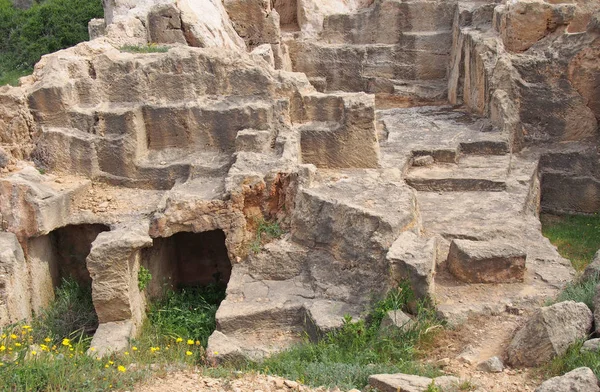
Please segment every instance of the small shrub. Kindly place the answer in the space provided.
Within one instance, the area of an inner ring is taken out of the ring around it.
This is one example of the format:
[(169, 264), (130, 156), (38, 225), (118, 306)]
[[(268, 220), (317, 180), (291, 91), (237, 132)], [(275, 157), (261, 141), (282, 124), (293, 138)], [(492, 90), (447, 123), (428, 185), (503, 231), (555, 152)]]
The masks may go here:
[(127, 45), (120, 47), (120, 51), (131, 53), (164, 53), (169, 51), (169, 47), (163, 46), (159, 46), (152, 43), (147, 45), (137, 45), (139, 46), (131, 45)]
[(547, 305), (570, 300), (577, 302), (584, 302), (593, 312), (594, 308), (593, 299), (596, 293), (596, 287), (600, 282), (600, 277), (594, 277), (584, 281), (576, 281), (569, 283), (557, 297), (547, 302)]
[(140, 291), (142, 291), (146, 289), (152, 278), (152, 274), (150, 272), (146, 267), (142, 266), (140, 266), (140, 268), (138, 272), (138, 287)]

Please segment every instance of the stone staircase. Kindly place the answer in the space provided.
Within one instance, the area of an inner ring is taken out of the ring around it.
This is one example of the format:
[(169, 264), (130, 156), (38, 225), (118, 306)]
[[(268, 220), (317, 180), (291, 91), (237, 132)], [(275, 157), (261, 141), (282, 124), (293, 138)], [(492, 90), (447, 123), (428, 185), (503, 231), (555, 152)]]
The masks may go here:
[(316, 87), (322, 91), (363, 91), (376, 94), (379, 101), (392, 102), (396, 104), (420, 104), (424, 102), (445, 102), (447, 93), (446, 69), (452, 44), (452, 28), (456, 3), (451, 1), (431, 1), (413, 0), (405, 1), (386, 0), (376, 2), (370, 7), (351, 14), (336, 14), (325, 17), (322, 31), (317, 40), (299, 39), (292, 33), (283, 39), (289, 46), (294, 71), (305, 73)]

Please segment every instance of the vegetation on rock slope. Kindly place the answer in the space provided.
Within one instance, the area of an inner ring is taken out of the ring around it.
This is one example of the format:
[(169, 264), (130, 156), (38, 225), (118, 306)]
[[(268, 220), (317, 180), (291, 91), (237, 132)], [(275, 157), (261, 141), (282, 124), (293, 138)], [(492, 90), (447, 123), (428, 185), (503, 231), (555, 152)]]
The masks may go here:
[[(564, 257), (570, 259), (576, 270), (581, 271), (591, 262), (594, 255), (600, 248), (600, 216), (596, 215), (591, 216), (571, 215), (559, 216), (548, 215), (542, 216), (543, 232), (558, 249), (559, 253)], [(582, 341), (574, 345), (563, 355), (556, 358), (540, 369), (546, 378), (561, 375), (580, 367), (589, 367), (600, 379), (600, 352), (579, 352), (584, 342)], [(585, 303), (593, 312), (594, 308), (593, 299), (596, 293), (596, 288), (600, 282), (600, 277), (593, 277), (586, 280), (571, 283), (554, 299), (548, 303), (555, 303), (569, 300)]]
[(89, 20), (103, 17), (103, 9), (101, 0), (45, 0), (35, 3), (30, 9), (24, 10), (18, 9), (13, 6), (10, 0), (0, 0), (0, 86), (8, 83), (14, 85), (18, 82), (18, 78), (32, 72), (34, 66), (44, 54), (51, 53), (72, 46), (89, 38), (87, 27)]

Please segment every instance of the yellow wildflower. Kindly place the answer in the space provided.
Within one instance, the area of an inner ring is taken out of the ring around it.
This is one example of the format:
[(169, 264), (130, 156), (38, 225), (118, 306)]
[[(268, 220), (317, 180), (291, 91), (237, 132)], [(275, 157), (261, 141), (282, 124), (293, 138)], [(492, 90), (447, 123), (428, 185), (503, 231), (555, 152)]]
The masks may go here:
[(117, 369), (118, 371), (123, 373), (126, 372), (126, 368), (124, 366), (120, 365)]
[(0, 348), (0, 352), (2, 352), (6, 350), (6, 347), (3, 345), (1, 345)]
[(186, 356), (190, 356), (194, 354), (190, 351), (186, 351)]
[(17, 343), (19, 342), (15, 343), (15, 347), (21, 347), (22, 346), (21, 343)]
[(52, 341), (52, 339), (48, 337), (47, 337), (43, 340), (47, 343), (48, 343)]
[(70, 346), (70, 339), (66, 338), (65, 337), (62, 341), (62, 345), (65, 346)]
[(188, 339), (187, 342), (188, 345), (194, 345), (194, 341), (190, 339)]
[(132, 346), (132, 351), (137, 351), (138, 349), (138, 348), (134, 346), (133, 348)]
[(200, 345), (200, 341), (197, 340), (195, 343), (195, 345), (199, 346)]
[(130, 353), (126, 351), (124, 354), (126, 356), (130, 355), (128, 354)]
[(90, 351), (92, 352), (96, 351), (96, 348), (94, 347), (90, 347)]
[(37, 352), (35, 351), (31, 351), (31, 355), (35, 356), (36, 354), (37, 356)]
[(11, 339), (16, 340), (17, 339), (17, 335), (15, 334), (11, 334), (10, 337)]
[(6, 334), (2, 334), (0, 337), (0, 339), (4, 339), (8, 336)]
[(104, 365), (105, 368), (109, 368), (109, 365), (107, 364)]
[(180, 337), (179, 336), (176, 340), (177, 343), (179, 343), (183, 341), (184, 340)]
[(108, 360), (109, 365), (114, 365), (114, 363), (111, 359), (109, 362)]

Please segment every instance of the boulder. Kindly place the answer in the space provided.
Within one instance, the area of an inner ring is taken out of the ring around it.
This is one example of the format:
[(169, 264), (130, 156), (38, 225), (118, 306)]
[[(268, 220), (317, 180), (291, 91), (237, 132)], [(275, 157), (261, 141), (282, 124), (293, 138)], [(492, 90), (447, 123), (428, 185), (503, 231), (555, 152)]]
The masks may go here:
[(405, 313), (400, 310), (391, 310), (386, 314), (382, 320), (380, 327), (380, 331), (383, 333), (396, 332), (394, 331), (404, 332), (410, 329), (414, 326), (415, 322), (409, 315)]
[(594, 339), (586, 340), (580, 350), (581, 353), (586, 352), (599, 352), (600, 350), (600, 338), (596, 338)]
[(595, 392), (600, 391), (598, 385), (598, 381), (592, 370), (586, 367), (581, 367), (569, 372), (562, 376), (554, 377), (542, 383), (534, 392), (565, 392), (569, 391), (578, 392)]
[(481, 362), (478, 366), (478, 369), (489, 373), (500, 373), (503, 371), (504, 367), (502, 360), (496, 356), (494, 356), (485, 361)]
[(524, 277), (526, 257), (525, 252), (509, 244), (495, 241), (485, 241), (453, 240), (451, 244), (448, 259), (448, 266), (453, 275), (464, 282), (473, 283), (510, 283), (523, 281)]
[(434, 379), (413, 375), (397, 373), (399, 374), (378, 374), (369, 376), (369, 385), (382, 392), (425, 392), (431, 390), (432, 386), (438, 387), (437, 390), (449, 392), (458, 390), (458, 386), (460, 382), (458, 378), (451, 376), (442, 376)]
[(551, 359), (556, 356), (564, 354), (570, 346), (578, 340), (585, 338), (592, 328), (592, 313), (585, 304), (572, 301), (566, 301), (549, 306), (541, 308), (521, 327), (517, 331), (507, 350), (508, 362), (514, 366), (537, 366)]

